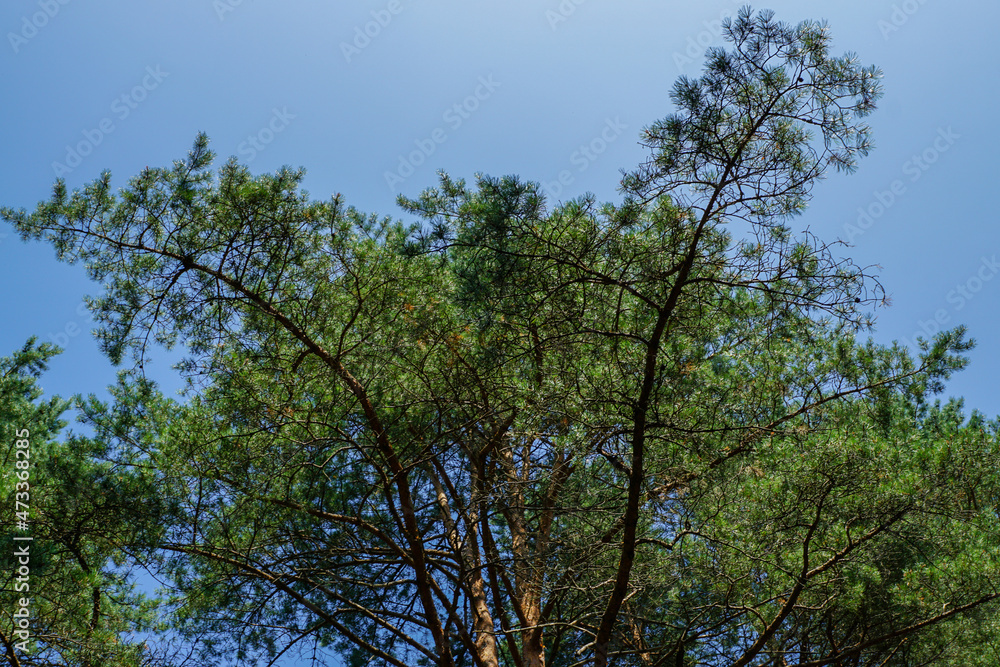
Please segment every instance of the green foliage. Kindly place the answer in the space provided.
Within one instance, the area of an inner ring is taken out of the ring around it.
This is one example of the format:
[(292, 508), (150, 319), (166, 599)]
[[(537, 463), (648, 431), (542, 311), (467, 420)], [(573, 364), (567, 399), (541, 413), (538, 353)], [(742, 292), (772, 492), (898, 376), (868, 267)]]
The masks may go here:
[[(298, 188), (304, 173), (288, 169), (256, 177), (232, 160), (214, 174), (206, 136), (172, 169), (148, 169), (115, 194), (108, 175), (72, 195), (61, 182), (35, 212), (2, 211), (26, 238), (45, 238), (69, 261), (83, 261), (107, 291), (91, 302), (104, 348), (114, 363), (131, 362), (107, 405), (92, 399), (83, 408), (97, 435), (58, 476), (80, 475), (111, 498), (106, 505), (68, 484), (61, 499), (81, 492), (108, 531), (106, 543), (153, 554), (175, 590), (168, 619), (205, 662), (277, 660), (297, 654), (322, 665), (334, 653), (350, 665), (655, 665), (986, 664), (974, 646), (994, 645), (1000, 538), (996, 525), (997, 424), (932, 400), (972, 347), (961, 328), (927, 340), (915, 354), (861, 339), (882, 289), (874, 279), (814, 236), (788, 227), (828, 168), (850, 170), (870, 146), (865, 117), (880, 94), (877, 71), (829, 54), (828, 30), (814, 22), (791, 27), (747, 10), (725, 28), (733, 49), (710, 51), (704, 76), (675, 86), (676, 113), (646, 130), (650, 161), (624, 178), (625, 201), (600, 205), (589, 197), (554, 205), (519, 177), (451, 179), (399, 204), (422, 221), (409, 226), (344, 206), (339, 196), (316, 202)], [(153, 343), (186, 346), (187, 399), (168, 400), (143, 373)], [(125, 497), (143, 498), (144, 519), (124, 507)], [(97, 550), (104, 536), (88, 523)]]
[[(70, 403), (56, 397), (43, 402), (37, 382), (57, 348), (31, 340), (13, 356), (0, 359), (0, 392), (3, 408), (0, 420), (5, 456), (1, 489), (4, 532), (0, 539), (0, 558), (4, 578), (2, 641), (5, 655), (11, 665), (100, 665), (129, 666), (165, 664), (150, 651), (143, 638), (156, 630), (155, 603), (136, 591), (131, 571), (142, 558), (136, 545), (156, 542), (148, 531), (156, 503), (136, 504), (136, 500), (154, 495), (147, 476), (100, 461), (108, 456), (107, 446), (82, 437), (57, 438), (65, 423), (60, 418)], [(29, 600), (30, 638), (15, 635), (12, 615), (22, 598)], [(15, 462), (28, 460), (26, 479), (18, 478)], [(18, 574), (26, 557), (28, 574)], [(17, 526), (25, 520), (26, 530)]]

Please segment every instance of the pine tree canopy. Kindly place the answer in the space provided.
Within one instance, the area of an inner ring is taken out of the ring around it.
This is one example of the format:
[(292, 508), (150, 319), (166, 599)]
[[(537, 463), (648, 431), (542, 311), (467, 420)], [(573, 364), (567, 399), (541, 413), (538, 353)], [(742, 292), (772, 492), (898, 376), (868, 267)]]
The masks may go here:
[[(842, 247), (792, 227), (825, 174), (851, 171), (872, 145), (865, 119), (881, 95), (880, 72), (852, 55), (833, 56), (825, 23), (785, 24), (747, 8), (724, 26), (728, 47), (709, 50), (702, 76), (676, 81), (672, 114), (644, 128), (648, 159), (623, 176), (619, 203), (548, 200), (537, 183), (514, 176), (458, 179), (442, 173), (436, 186), (398, 201), (409, 222), (363, 213), (336, 197), (317, 201), (301, 189), (302, 170), (255, 175), (234, 159), (216, 168), (206, 135), (169, 168), (147, 168), (116, 192), (108, 174), (72, 193), (61, 180), (35, 211), (1, 210), (25, 239), (44, 239), (66, 262), (82, 262), (101, 288), (90, 301), (102, 350), (123, 369), (110, 400), (76, 399), (93, 436), (59, 442), (60, 401), (40, 402), (32, 383), (53, 350), (33, 343), (0, 364), (4, 431), (13, 461), (14, 428), (32, 428), (38, 571), (32, 581), (34, 651), (14, 654), (11, 586), (5, 586), (0, 639), (16, 665), (315, 664), (472, 667), (996, 665), (1000, 561), (998, 422), (935, 398), (972, 346), (962, 327), (939, 334), (913, 350), (865, 338), (883, 291), (875, 275), (842, 256)], [(182, 347), (186, 395), (170, 399), (146, 374), (144, 364), (155, 346)], [(166, 583), (158, 601), (137, 593), (127, 572), (141, 565)], [(155, 636), (191, 645), (192, 654), (157, 651)], [(14, 482), (4, 471), (4, 517), (14, 512)], [(9, 581), (15, 532), (8, 529), (3, 552)]]

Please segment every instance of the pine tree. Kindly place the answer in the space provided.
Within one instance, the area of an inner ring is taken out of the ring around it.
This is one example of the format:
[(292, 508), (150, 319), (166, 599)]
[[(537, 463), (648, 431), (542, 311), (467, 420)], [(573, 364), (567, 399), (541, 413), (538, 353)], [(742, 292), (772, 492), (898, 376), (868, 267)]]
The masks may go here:
[[(791, 27), (746, 9), (725, 28), (732, 49), (710, 51), (704, 76), (675, 86), (676, 113), (645, 130), (650, 159), (625, 177), (622, 203), (546, 202), (537, 185), (512, 176), (464, 181), (443, 175), (438, 186), (399, 203), (421, 221), (409, 226), (302, 193), (300, 170), (255, 176), (233, 159), (214, 174), (206, 136), (173, 168), (147, 169), (116, 195), (108, 175), (72, 194), (61, 181), (35, 212), (2, 211), (26, 238), (46, 238), (66, 261), (82, 261), (107, 291), (92, 302), (103, 348), (114, 363), (131, 362), (110, 404), (87, 403), (86, 414), (106, 448), (93, 454), (104, 466), (142, 472), (137, 496), (157, 502), (156, 527), (129, 540), (156, 552), (177, 593), (172, 628), (197, 643), (202, 659), (273, 660), (300, 652), (320, 665), (333, 652), (352, 665), (717, 665), (923, 664), (931, 660), (979, 660), (970, 647), (996, 641), (993, 623), (1000, 558), (995, 487), (997, 425), (930, 402), (972, 348), (962, 328), (938, 335), (916, 352), (861, 340), (882, 287), (823, 241), (788, 226), (807, 204), (812, 186), (831, 168), (849, 171), (870, 146), (866, 117), (880, 94), (879, 74), (850, 56), (831, 57), (827, 26), (809, 22)], [(151, 345), (181, 343), (187, 348), (185, 401), (164, 398), (142, 371)]]

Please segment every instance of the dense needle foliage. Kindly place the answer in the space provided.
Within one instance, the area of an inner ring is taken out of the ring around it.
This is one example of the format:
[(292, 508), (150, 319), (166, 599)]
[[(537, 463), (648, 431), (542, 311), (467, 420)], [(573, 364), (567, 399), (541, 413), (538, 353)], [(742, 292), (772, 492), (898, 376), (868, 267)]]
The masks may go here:
[[(830, 54), (825, 24), (780, 24), (770, 13), (745, 10), (725, 28), (731, 48), (710, 50), (703, 77), (678, 81), (672, 96), (677, 111), (643, 132), (650, 159), (624, 178), (621, 204), (545, 201), (536, 184), (515, 177), (451, 179), (399, 204), (419, 221), (409, 226), (347, 207), (340, 196), (318, 202), (299, 189), (301, 170), (256, 176), (233, 160), (214, 173), (206, 136), (173, 168), (147, 169), (116, 194), (108, 174), (73, 194), (60, 182), (35, 212), (2, 211), (26, 238), (45, 238), (66, 261), (81, 261), (106, 290), (91, 302), (103, 347), (114, 363), (132, 362), (108, 404), (92, 399), (82, 407), (104, 448), (90, 453), (99, 465), (127, 472), (134, 502), (155, 509), (155, 528), (137, 518), (112, 525), (121, 544), (152, 555), (172, 584), (170, 627), (195, 644), (202, 665), (229, 658), (248, 665), (295, 655), (321, 664), (410, 665), (863, 665), (994, 664), (1000, 547), (997, 519), (997, 423), (932, 399), (972, 346), (961, 329), (941, 334), (915, 352), (862, 339), (882, 290), (876, 280), (821, 240), (789, 226), (828, 169), (850, 171), (870, 147), (866, 117), (880, 95), (879, 71)], [(183, 401), (163, 397), (142, 371), (152, 345), (186, 345), (189, 389)]]

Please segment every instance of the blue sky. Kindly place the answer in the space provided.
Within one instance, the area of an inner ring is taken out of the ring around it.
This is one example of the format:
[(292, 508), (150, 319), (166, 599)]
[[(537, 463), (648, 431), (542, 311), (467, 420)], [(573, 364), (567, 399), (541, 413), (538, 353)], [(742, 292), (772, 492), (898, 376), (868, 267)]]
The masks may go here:
[[(316, 198), (342, 192), (347, 202), (363, 210), (401, 216), (393, 198), (434, 185), (437, 168), (458, 176), (516, 174), (542, 183), (557, 200), (594, 192), (602, 200), (615, 200), (620, 169), (635, 166), (645, 155), (637, 140), (641, 127), (671, 112), (668, 93), (678, 74), (698, 75), (705, 46), (720, 43), (719, 18), (737, 11), (739, 2), (600, 2), (593, 0), (413, 3), (406, 0), (335, 3), (309, 1), (193, 0), (155, 3), (38, 0), (5, 2), (0, 10), (0, 66), (7, 95), (0, 132), (3, 155), (0, 203), (30, 207), (47, 195), (58, 172), (76, 187), (110, 168), (119, 186), (147, 165), (165, 165), (185, 154), (198, 131), (207, 131), (221, 161), (234, 154), (260, 172), (288, 164), (307, 168), (306, 186)], [(994, 380), (1000, 373), (1000, 338), (996, 337), (1000, 236), (991, 199), (998, 145), (995, 116), (999, 55), (993, 43), (1000, 7), (988, 2), (944, 3), (939, 0), (833, 1), (770, 3), (782, 20), (827, 19), (839, 52), (849, 50), (884, 69), (886, 94), (872, 120), (877, 148), (853, 176), (834, 176), (817, 186), (812, 207), (793, 226), (854, 243), (846, 252), (863, 265), (876, 264), (893, 306), (878, 310), (878, 340), (910, 339), (926, 330), (965, 323), (979, 343), (969, 369), (955, 378), (949, 389), (991, 415), (1000, 413)], [(23, 244), (4, 226), (0, 249), (4, 325), (0, 331), (0, 350), (12, 350), (33, 333), (67, 348), (45, 379), (46, 390), (66, 394), (100, 390), (115, 373), (95, 349), (81, 297), (98, 290), (80, 268), (58, 264), (49, 246)], [(153, 370), (169, 388), (176, 384), (166, 363)]]
[[(719, 18), (736, 13), (740, 3), (567, 0), (419, 3), (403, 0), (334, 3), (311, 0), (178, 0), (156, 3), (67, 0), (6, 1), (0, 8), (0, 70), (6, 94), (0, 126), (2, 205), (30, 208), (46, 197), (57, 174), (78, 187), (110, 168), (119, 187), (146, 165), (165, 165), (185, 155), (198, 131), (208, 132), (221, 161), (234, 154), (256, 171), (271, 171), (285, 164), (307, 168), (306, 188), (318, 199), (338, 193), (360, 210), (400, 216), (395, 195), (414, 195), (434, 183), (437, 168), (468, 179), (478, 172), (539, 181), (556, 200), (593, 192), (601, 200), (616, 200), (619, 174), (645, 157), (636, 140), (642, 127), (671, 112), (668, 94), (678, 75), (698, 75), (705, 47), (721, 43)], [(992, 196), (1000, 150), (996, 125), (1000, 55), (995, 45), (1000, 3), (932, 0), (842, 0), (768, 3), (781, 20), (828, 19), (838, 53), (848, 50), (885, 70), (885, 96), (871, 120), (877, 148), (852, 176), (835, 175), (817, 187), (811, 208), (792, 227), (854, 243), (843, 251), (862, 265), (876, 264), (893, 306), (879, 309), (876, 339), (886, 342), (964, 323), (978, 342), (970, 368), (950, 382), (949, 391), (991, 416), (1000, 413), (1000, 342), (997, 307), (1000, 296), (1000, 232)], [(51, 393), (99, 392), (114, 380), (114, 370), (96, 349), (82, 297), (99, 291), (79, 266), (60, 265), (48, 245), (23, 243), (3, 225), (0, 241), (1, 354), (7, 354), (32, 334), (66, 347), (42, 383)], [(148, 371), (170, 389), (180, 386), (166, 362)]]

